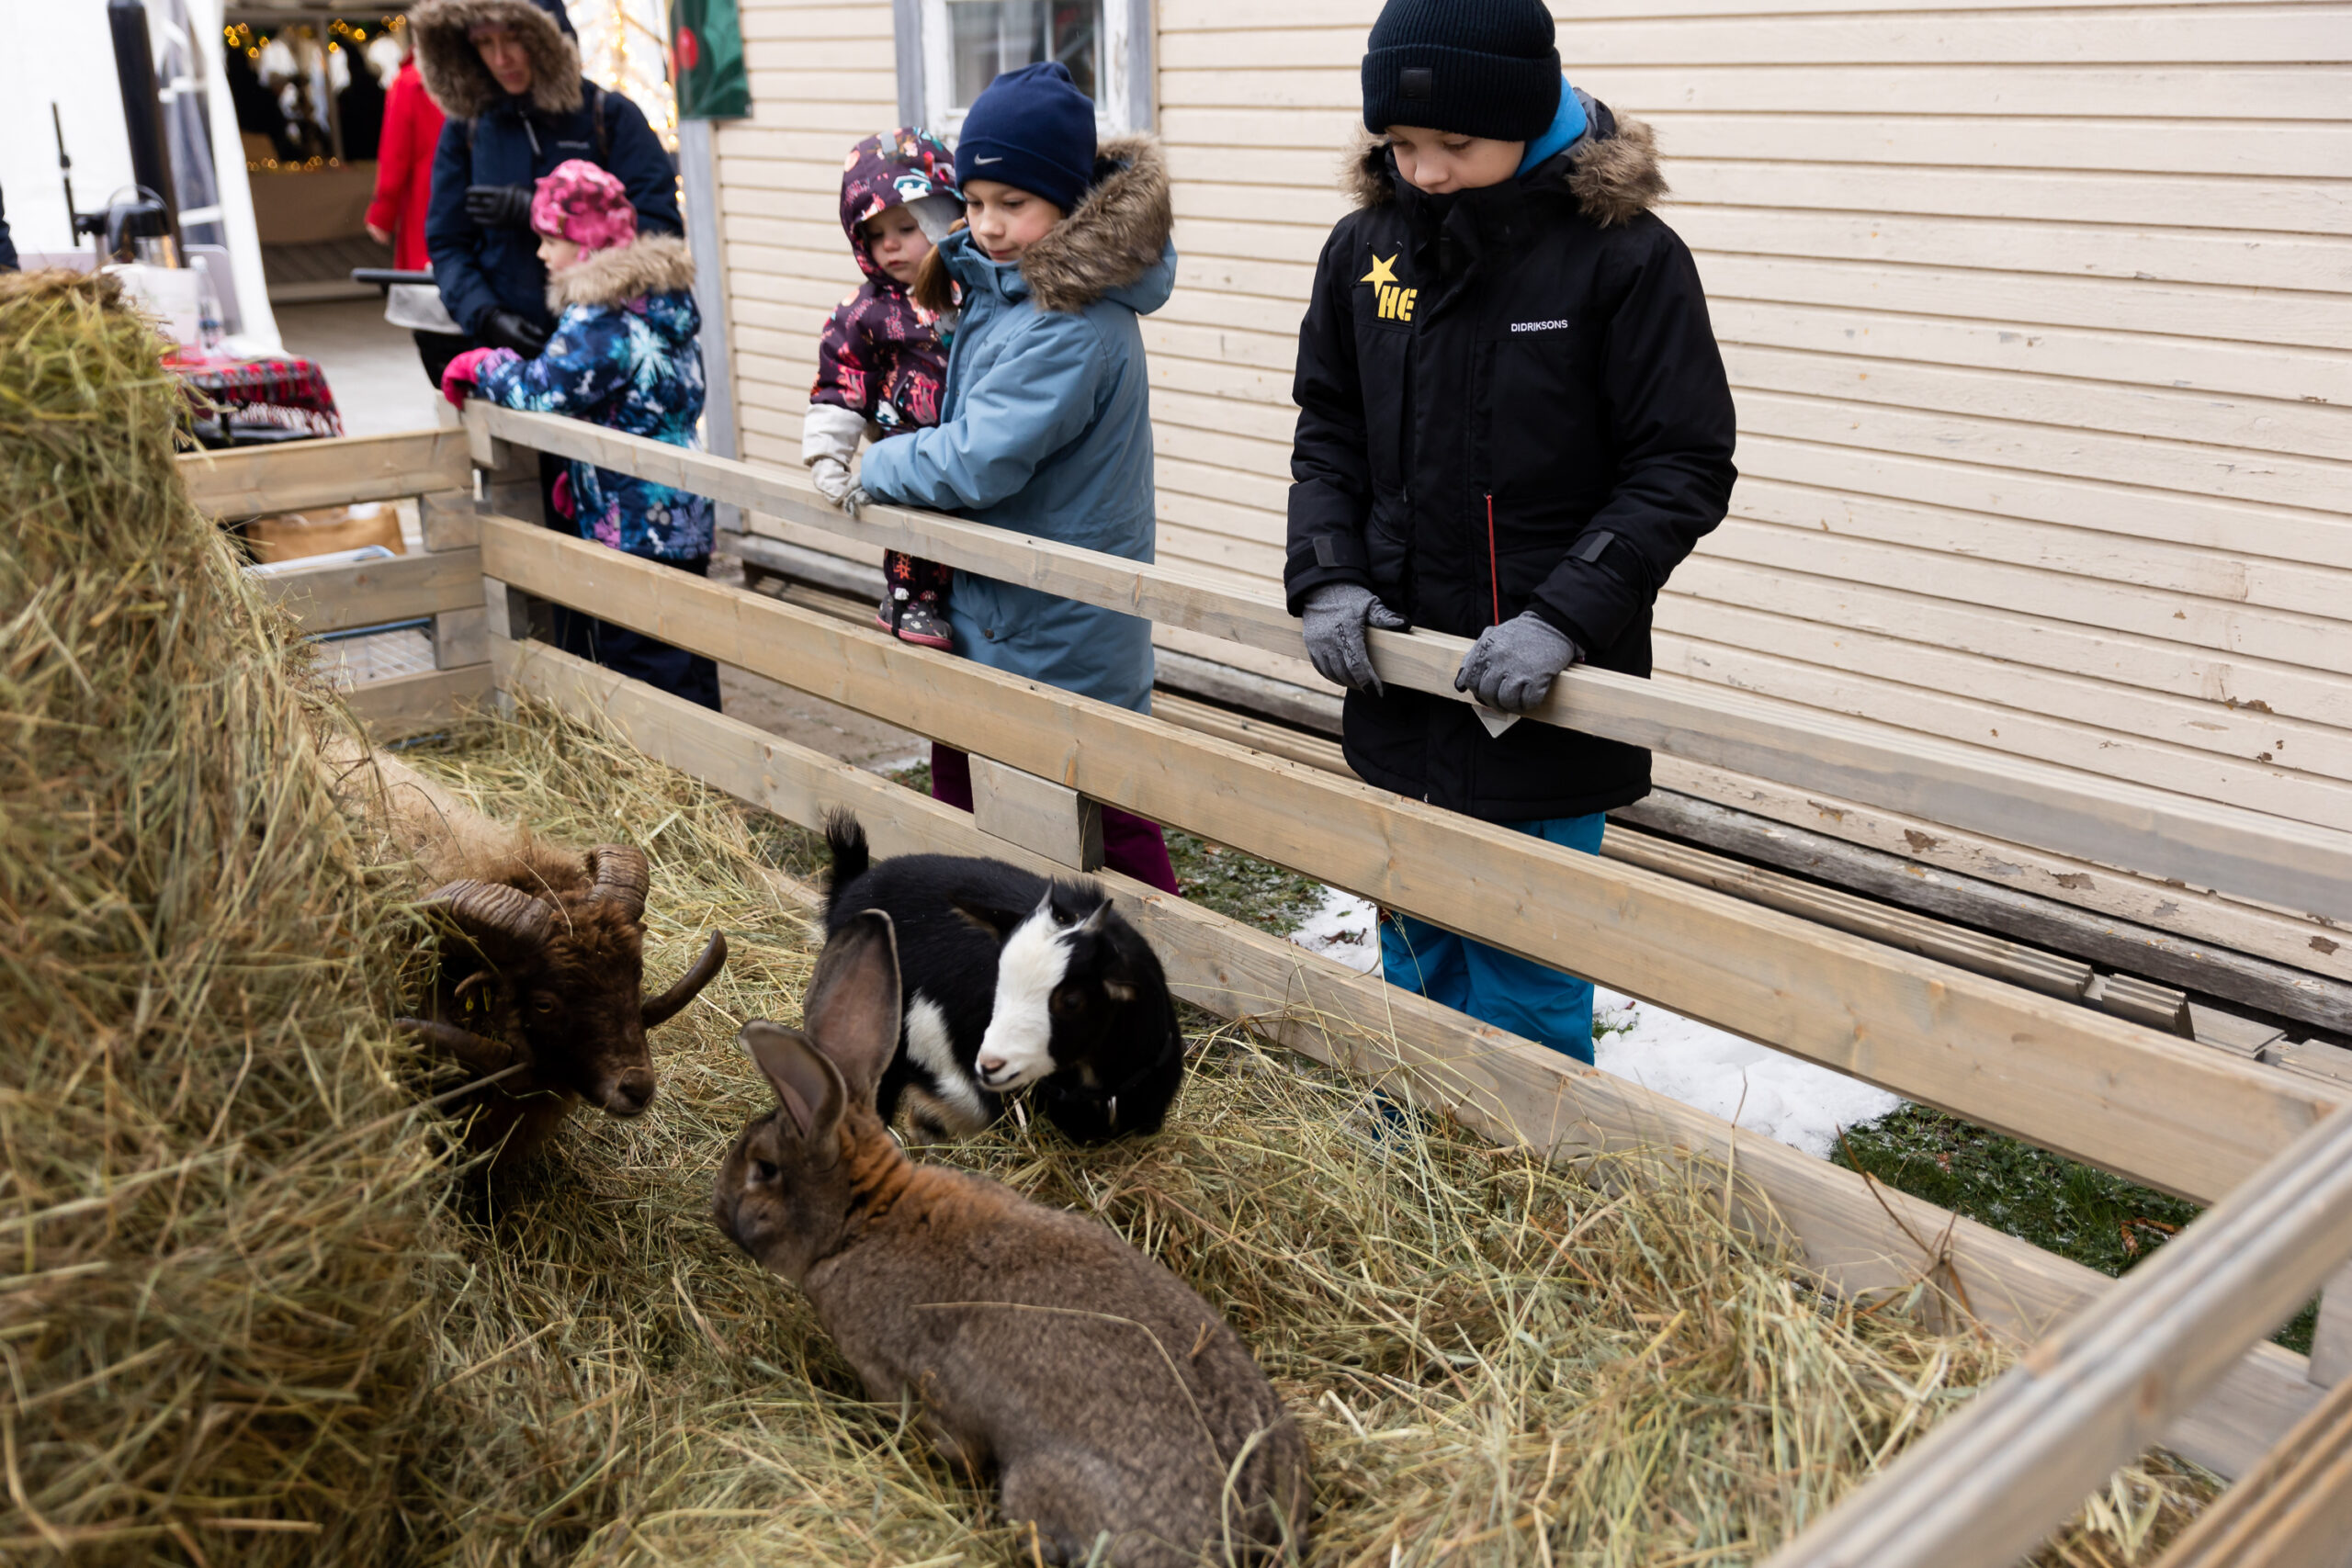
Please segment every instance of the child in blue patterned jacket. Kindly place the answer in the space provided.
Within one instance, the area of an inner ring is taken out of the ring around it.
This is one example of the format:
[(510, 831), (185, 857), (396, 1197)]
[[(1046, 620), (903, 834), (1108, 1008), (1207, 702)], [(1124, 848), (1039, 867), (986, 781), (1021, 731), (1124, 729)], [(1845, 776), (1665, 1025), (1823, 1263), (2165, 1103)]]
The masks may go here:
[[(692, 448), (706, 398), (691, 256), (683, 240), (664, 235), (636, 236), (636, 214), (625, 187), (611, 174), (583, 160), (571, 160), (538, 182), (530, 213), (548, 274), (548, 305), (559, 320), (544, 351), (527, 361), (504, 348), (469, 350), (450, 362), (443, 390), (456, 403), (469, 390), (504, 407), (563, 414), (628, 433)], [(553, 500), (563, 526), (627, 553), (704, 575), (713, 545), (713, 512), (708, 499), (575, 460), (556, 484)], [(713, 661), (578, 612), (559, 612), (559, 637), (568, 650), (716, 710), (720, 704)]]

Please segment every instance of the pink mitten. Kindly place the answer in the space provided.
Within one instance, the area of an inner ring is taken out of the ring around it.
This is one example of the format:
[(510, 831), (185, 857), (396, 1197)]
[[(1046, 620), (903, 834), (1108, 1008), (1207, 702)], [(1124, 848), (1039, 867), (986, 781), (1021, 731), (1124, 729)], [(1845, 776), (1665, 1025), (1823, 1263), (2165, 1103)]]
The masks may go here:
[(445, 370), (441, 382), (442, 394), (454, 406), (460, 406), (478, 381), (481, 365), (519, 358), (512, 350), (491, 347), (477, 347), (461, 353), (451, 360)]
[(572, 498), (568, 470), (558, 474), (551, 489), (551, 503), (558, 514), (569, 521), (577, 517), (577, 507)]

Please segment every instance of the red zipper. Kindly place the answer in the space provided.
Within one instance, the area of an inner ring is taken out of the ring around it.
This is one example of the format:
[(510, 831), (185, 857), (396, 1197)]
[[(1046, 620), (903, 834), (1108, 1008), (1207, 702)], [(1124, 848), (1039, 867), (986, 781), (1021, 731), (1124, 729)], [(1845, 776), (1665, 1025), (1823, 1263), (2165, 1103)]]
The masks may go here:
[(1494, 514), (1494, 499), (1490, 491), (1486, 495), (1487, 525), (1490, 567), (1490, 587), (1493, 607), (1493, 625), (1500, 625), (1498, 577), (1498, 558), (1497, 554)]

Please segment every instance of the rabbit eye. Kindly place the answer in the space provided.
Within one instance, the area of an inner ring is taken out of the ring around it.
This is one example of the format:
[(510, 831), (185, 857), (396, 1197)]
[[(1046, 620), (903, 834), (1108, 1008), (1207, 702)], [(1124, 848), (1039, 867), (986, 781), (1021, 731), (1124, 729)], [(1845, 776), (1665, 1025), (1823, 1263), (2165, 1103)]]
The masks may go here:
[(775, 1164), (763, 1160), (753, 1160), (752, 1170), (755, 1180), (763, 1184), (774, 1185), (780, 1179), (780, 1169)]

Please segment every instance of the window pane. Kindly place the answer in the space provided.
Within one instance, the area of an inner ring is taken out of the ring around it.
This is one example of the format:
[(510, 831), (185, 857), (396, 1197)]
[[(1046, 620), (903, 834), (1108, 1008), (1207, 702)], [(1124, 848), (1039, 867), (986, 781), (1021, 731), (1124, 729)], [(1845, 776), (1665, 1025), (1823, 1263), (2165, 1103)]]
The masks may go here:
[(1097, 96), (1097, 64), (1102, 0), (947, 0), (956, 110), (966, 109), (996, 75), (1049, 58), (1060, 61), (1069, 71), (1079, 89), (1091, 98)]

